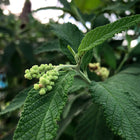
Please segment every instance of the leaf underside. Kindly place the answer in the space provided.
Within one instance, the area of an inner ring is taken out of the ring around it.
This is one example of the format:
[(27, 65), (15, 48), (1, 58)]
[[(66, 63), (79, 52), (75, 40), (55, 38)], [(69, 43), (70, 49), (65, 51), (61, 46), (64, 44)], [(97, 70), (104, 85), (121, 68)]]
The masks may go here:
[(91, 31), (87, 33), (85, 37), (83, 39), (78, 49), (78, 53), (80, 57), (84, 52), (85, 52), (89, 50), (102, 43), (109, 38), (111, 38), (115, 34), (120, 32), (126, 30), (132, 26), (135, 25), (140, 22), (140, 15), (133, 15), (135, 16), (126, 17), (116, 21), (116, 22), (102, 26), (98, 27)]
[(140, 88), (139, 84), (140, 82), (140, 66), (138, 67), (133, 67), (129, 68), (114, 76), (103, 82), (92, 82), (90, 89), (94, 102), (98, 104), (103, 108), (107, 123), (114, 132), (115, 133), (121, 136), (127, 140), (140, 140)]
[(58, 80), (52, 91), (44, 95), (43, 96), (39, 95), (38, 91), (37, 91), (33, 89), (30, 91), (28, 96), (25, 102), (24, 110), (22, 113), (21, 117), (14, 135), (14, 140), (50, 140), (54, 139), (55, 136), (58, 128), (57, 122), (58, 122), (62, 111), (65, 104), (67, 100), (67, 93), (68, 89), (71, 85), (73, 80), (74, 73), (71, 71), (72, 72), (68, 72), (61, 75)]
[(43, 44), (39, 47), (34, 50), (34, 54), (38, 55), (39, 54), (49, 52), (58, 51), (59, 53), (60, 49), (59, 42), (58, 40), (54, 40), (53, 42), (48, 42)]

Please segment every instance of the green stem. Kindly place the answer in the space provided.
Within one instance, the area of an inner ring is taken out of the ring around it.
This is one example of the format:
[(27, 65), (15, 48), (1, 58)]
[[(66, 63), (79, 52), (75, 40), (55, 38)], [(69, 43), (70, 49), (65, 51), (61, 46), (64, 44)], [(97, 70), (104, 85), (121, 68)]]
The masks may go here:
[(76, 69), (77, 67), (77, 65), (60, 65), (55, 68), (55, 69), (59, 71), (61, 69), (71, 69), (69, 68)]
[(80, 70), (79, 65), (60, 65), (56, 67), (55, 70), (68, 69), (72, 69), (76, 71), (83, 80), (85, 80), (89, 85), (91, 83), (90, 79)]
[(88, 31), (89, 31), (88, 27), (86, 25), (84, 20), (80, 14), (77, 8), (73, 5), (73, 7), (72, 7), (75, 13), (79, 20), (84, 26), (87, 30)]
[(84, 79), (89, 85), (91, 83), (90, 79), (81, 71), (79, 70), (78, 72), (82, 79)]
[(123, 59), (115, 72), (115, 74), (119, 72), (126, 61), (128, 59), (129, 53), (126, 53)]
[(71, 11), (64, 8), (51, 6), (49, 7), (43, 7), (33, 11), (31, 12), (36, 12), (42, 10), (47, 10), (52, 9), (57, 10), (61, 10), (68, 13), (71, 13)]
[(123, 59), (118, 67), (115, 72), (115, 74), (119, 72), (123, 66), (125, 62), (126, 62), (128, 58), (130, 53), (131, 53), (132, 49), (131, 48), (130, 40), (126, 39), (128, 40), (127, 51), (125, 54), (125, 55)]

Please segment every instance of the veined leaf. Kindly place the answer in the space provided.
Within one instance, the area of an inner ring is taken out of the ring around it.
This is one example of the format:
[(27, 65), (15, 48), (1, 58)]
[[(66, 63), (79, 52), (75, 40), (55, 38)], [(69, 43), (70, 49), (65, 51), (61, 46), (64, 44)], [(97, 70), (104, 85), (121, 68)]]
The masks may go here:
[(133, 67), (129, 68), (114, 76), (103, 82), (92, 82), (90, 89), (94, 102), (98, 103), (103, 109), (106, 117), (106, 120), (111, 129), (117, 134), (121, 136), (127, 140), (139, 140), (140, 138), (140, 88), (139, 84), (140, 82), (140, 66), (138, 67)]
[(113, 136), (114, 136), (112, 132), (110, 131), (106, 125), (105, 119), (103, 118), (103, 114), (102, 110), (100, 110), (98, 106), (94, 104), (92, 104), (85, 110), (87, 111), (83, 112), (83, 116), (82, 116), (76, 129), (76, 133), (75, 136), (76, 140), (113, 140)]
[(67, 41), (74, 51), (77, 52), (78, 50), (78, 46), (79, 46), (81, 41), (83, 37), (83, 35), (81, 31), (73, 24), (69, 23), (64, 23), (66, 24), (59, 25), (55, 24), (57, 25), (52, 25), (54, 33), (61, 39)]
[(61, 75), (58, 80), (58, 81), (55, 86), (54, 86), (52, 91), (42, 96), (39, 95), (38, 91), (34, 90), (34, 89), (30, 91), (28, 96), (25, 102), (24, 110), (22, 113), (21, 117), (14, 135), (14, 140), (40, 140), (51, 140), (55, 137), (58, 126), (57, 127), (57, 122), (59, 119), (63, 108), (67, 100), (67, 93), (68, 89), (71, 85), (73, 80), (74, 73), (75, 72), (71, 71)]
[(15, 110), (19, 108), (23, 105), (25, 100), (27, 96), (27, 94), (31, 89), (31, 87), (28, 88), (20, 92), (13, 100), (12, 102), (11, 100), (11, 102), (5, 109), (0, 112), (0, 115), (2, 115)]
[[(82, 94), (83, 95), (77, 94), (75, 98), (74, 96), (73, 99), (68, 101), (68, 103), (64, 110), (63, 114), (63, 118), (61, 122), (60, 120), (60, 124), (59, 122), (60, 126), (58, 132), (58, 133), (55, 140), (59, 140), (59, 138), (61, 135), (66, 129), (73, 119), (75, 117), (79, 115), (89, 104), (89, 95), (87, 98), (88, 93), (86, 96)], [(65, 115), (67, 116), (64, 116)]]
[(82, 60), (81, 67), (83, 71), (86, 71), (87, 69), (88, 64), (90, 63), (93, 57), (93, 50), (89, 50), (91, 51), (87, 51), (83, 57)]
[(59, 51), (60, 51), (59, 42), (58, 40), (55, 40), (52, 42), (53, 41), (49, 42), (43, 44), (39, 47), (34, 50), (34, 54), (38, 54), (46, 52)]
[(69, 88), (69, 92), (72, 92), (70, 93), (75, 92), (83, 88), (89, 87), (88, 86), (88, 85), (83, 79), (76, 77), (74, 79), (73, 85)]
[(120, 32), (124, 30), (126, 30), (132, 26), (135, 25), (140, 22), (140, 15), (133, 15), (135, 16), (126, 17), (119, 20), (113, 23), (98, 27), (91, 31), (87, 33), (85, 37), (83, 39), (78, 49), (78, 53), (80, 57), (84, 52), (85, 52), (89, 50), (102, 43), (109, 38), (110, 38), (115, 34)]

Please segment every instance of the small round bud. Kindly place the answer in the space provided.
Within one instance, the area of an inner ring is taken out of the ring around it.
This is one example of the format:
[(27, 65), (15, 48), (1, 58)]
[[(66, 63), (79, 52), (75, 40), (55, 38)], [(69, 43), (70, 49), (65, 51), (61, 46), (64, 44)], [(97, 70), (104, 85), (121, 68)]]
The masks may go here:
[(36, 78), (38, 78), (38, 80), (41, 76), (41, 74), (37, 74)]
[(47, 86), (50, 82), (47, 78), (46, 81)]
[(33, 70), (38, 70), (38, 65), (35, 65), (33, 66), (32, 67)]
[(47, 86), (47, 90), (50, 91), (52, 90), (52, 86)]
[(46, 89), (45, 88), (41, 88), (39, 92), (40, 95), (44, 95), (46, 93)]
[(45, 85), (46, 83), (46, 79), (42, 77), (41, 77), (39, 81), (40, 84)]
[(41, 84), (39, 84), (39, 88), (42, 88), (44, 86)]
[(37, 90), (40, 88), (39, 85), (40, 84), (34, 84), (34, 89)]
[(25, 72), (26, 74), (30, 72), (29, 69), (26, 69)]
[(50, 85), (53, 86), (54, 84), (54, 82), (50, 82)]
[(37, 77), (37, 74), (32, 74), (32, 77), (35, 78)]
[(53, 78), (50, 74), (47, 78), (50, 82)]
[(31, 74), (29, 73), (28, 73), (24, 75), (25, 78), (31, 80), (32, 78)]
[(109, 70), (107, 68), (103, 67), (100, 69), (101, 76), (103, 80), (107, 78), (109, 75)]
[(45, 69), (45, 65), (43, 64), (41, 64), (39, 68), (39, 71), (43, 71)]
[(30, 71), (31, 74), (34, 74), (39, 72), (31, 68)]
[(57, 80), (58, 78), (58, 76), (53, 76), (53, 80)]
[(52, 64), (50, 62), (49, 67), (52, 67)]

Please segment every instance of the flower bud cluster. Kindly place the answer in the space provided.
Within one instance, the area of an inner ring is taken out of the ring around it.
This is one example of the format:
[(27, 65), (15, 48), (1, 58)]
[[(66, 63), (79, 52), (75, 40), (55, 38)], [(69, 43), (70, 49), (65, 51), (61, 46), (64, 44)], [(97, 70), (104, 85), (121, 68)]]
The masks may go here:
[(100, 66), (100, 63), (89, 63), (88, 67), (89, 65), (89, 69), (91, 72), (95, 72), (96, 74), (102, 78), (102, 80), (105, 80), (109, 75), (109, 70), (107, 68), (103, 67)]
[(28, 69), (25, 70), (25, 75), (24, 76), (25, 78), (30, 80), (34, 78), (37, 78), (38, 79), (48, 71), (53, 69), (56, 67), (51, 64), (47, 65), (49, 64), (41, 64), (40, 66), (36, 65), (32, 66), (32, 68)]
[(47, 91), (51, 91), (52, 90), (52, 86), (56, 85), (55, 84), (55, 81), (58, 79), (59, 73), (58, 71), (54, 69), (56, 67), (51, 64), (47, 65), (48, 64), (41, 64), (40, 66), (36, 65), (32, 66), (32, 68), (31, 69), (27, 69), (25, 72), (25, 76), (24, 74), (25, 78), (26, 78), (30, 80), (33, 78), (35, 78), (39, 79), (39, 83), (34, 84), (34, 88), (35, 90), (39, 90), (40, 95), (42, 95), (46, 93)]

